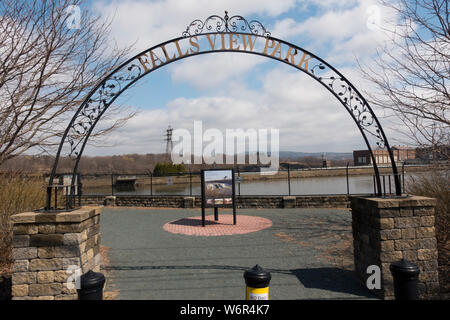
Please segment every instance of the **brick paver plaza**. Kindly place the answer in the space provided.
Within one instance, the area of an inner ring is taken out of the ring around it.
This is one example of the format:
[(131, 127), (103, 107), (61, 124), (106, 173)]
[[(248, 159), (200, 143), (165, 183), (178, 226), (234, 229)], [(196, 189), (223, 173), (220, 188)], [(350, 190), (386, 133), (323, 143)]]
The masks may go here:
[(256, 232), (268, 228), (272, 226), (272, 221), (268, 219), (255, 216), (239, 215), (239, 221), (234, 226), (233, 221), (233, 214), (224, 214), (226, 215), (221, 215), (218, 221), (214, 221), (214, 215), (206, 216), (205, 219), (205, 227), (202, 226), (202, 220), (201, 216), (183, 218), (166, 223), (163, 227), (164, 230), (173, 233), (197, 236), (219, 236), (241, 234)]
[(232, 225), (232, 211), (219, 209), (219, 221), (215, 222), (211, 211), (207, 210), (206, 228), (201, 226), (201, 211), (197, 209), (104, 208), (101, 217), (102, 245), (109, 248), (108, 265), (102, 268), (107, 278), (106, 292), (116, 292), (116, 299), (244, 299), (245, 287), (243, 276), (245, 270), (257, 264), (271, 271), (270, 299), (371, 299), (375, 297), (356, 278), (353, 271), (351, 216), (349, 210), (329, 209), (237, 209), (237, 226)]

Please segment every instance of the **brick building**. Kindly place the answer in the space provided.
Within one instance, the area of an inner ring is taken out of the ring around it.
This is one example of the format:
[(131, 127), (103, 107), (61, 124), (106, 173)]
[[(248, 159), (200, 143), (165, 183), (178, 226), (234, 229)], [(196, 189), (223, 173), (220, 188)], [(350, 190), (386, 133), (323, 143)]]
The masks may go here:
[[(410, 147), (404, 146), (393, 146), (392, 149), (395, 162), (402, 162), (407, 160), (411, 160), (416, 158), (416, 149)], [(354, 164), (355, 166), (368, 165), (372, 164), (372, 161), (369, 150), (353, 150)], [(374, 157), (377, 164), (390, 164), (389, 152), (385, 149), (379, 149), (377, 150), (373, 150)]]
[(423, 162), (438, 161), (443, 161), (448, 160), (448, 156), (450, 155), (450, 146), (437, 146), (433, 148), (431, 147), (427, 147), (417, 148), (416, 151), (416, 156), (419, 160)]

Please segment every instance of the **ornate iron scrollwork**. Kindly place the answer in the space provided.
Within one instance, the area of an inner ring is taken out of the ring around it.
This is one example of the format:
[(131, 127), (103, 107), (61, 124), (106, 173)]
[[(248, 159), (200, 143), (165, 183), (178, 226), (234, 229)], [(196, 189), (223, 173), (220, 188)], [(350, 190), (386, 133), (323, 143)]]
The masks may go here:
[(248, 33), (268, 37), (271, 35), (266, 29), (263, 24), (256, 20), (247, 21), (244, 17), (237, 15), (229, 17), (227, 11), (225, 11), (225, 16), (221, 17), (217, 15), (213, 15), (209, 17), (204, 21), (197, 19), (191, 22), (182, 34), (183, 37), (189, 37), (195, 35), (207, 33), (212, 33), (219, 32), (217, 33), (233, 32)]
[(375, 116), (365, 100), (359, 93), (352, 89), (353, 87), (347, 79), (341, 76), (321, 62), (314, 65), (309, 71), (317, 80), (323, 83), (331, 89), (346, 108), (349, 111), (353, 114), (358, 126), (366, 132), (377, 139), (376, 144), (379, 148), (385, 148), (386, 145), (377, 123), (375, 120)]
[(92, 94), (91, 97), (82, 104), (79, 110), (79, 114), (70, 125), (70, 128), (67, 135), (67, 142), (70, 149), (68, 156), (72, 158), (77, 158), (80, 154), (80, 150), (82, 147), (83, 141), (96, 123), (103, 112), (122, 91), (125, 86), (135, 80), (144, 73), (144, 71), (141, 66), (133, 62), (131, 62), (103, 81)]

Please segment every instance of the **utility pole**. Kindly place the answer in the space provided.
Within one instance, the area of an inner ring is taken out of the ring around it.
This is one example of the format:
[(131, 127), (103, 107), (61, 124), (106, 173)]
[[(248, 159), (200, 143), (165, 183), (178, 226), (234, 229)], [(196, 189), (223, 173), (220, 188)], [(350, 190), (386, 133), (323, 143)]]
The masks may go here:
[(165, 160), (170, 163), (171, 161), (171, 155), (173, 147), (172, 134), (173, 128), (169, 125), (167, 130), (166, 131), (165, 139), (166, 143), (166, 149), (165, 154), (166, 152)]

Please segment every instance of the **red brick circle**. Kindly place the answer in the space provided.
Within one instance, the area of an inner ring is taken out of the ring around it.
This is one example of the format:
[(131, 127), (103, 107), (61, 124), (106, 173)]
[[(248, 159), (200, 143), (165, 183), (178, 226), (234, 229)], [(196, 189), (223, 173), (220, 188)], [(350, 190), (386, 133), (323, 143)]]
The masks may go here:
[(205, 216), (205, 227), (202, 227), (202, 221), (201, 216), (185, 218), (180, 219), (166, 223), (162, 228), (170, 233), (199, 236), (218, 236), (240, 234), (244, 234), (259, 231), (268, 228), (272, 226), (272, 221), (268, 219), (254, 216), (237, 215), (237, 224), (233, 226), (233, 215), (229, 214), (219, 214), (219, 221), (214, 221), (214, 215)]

